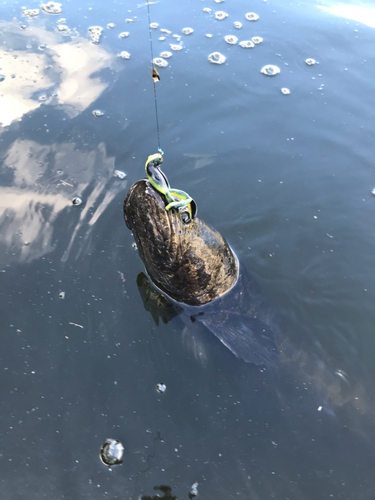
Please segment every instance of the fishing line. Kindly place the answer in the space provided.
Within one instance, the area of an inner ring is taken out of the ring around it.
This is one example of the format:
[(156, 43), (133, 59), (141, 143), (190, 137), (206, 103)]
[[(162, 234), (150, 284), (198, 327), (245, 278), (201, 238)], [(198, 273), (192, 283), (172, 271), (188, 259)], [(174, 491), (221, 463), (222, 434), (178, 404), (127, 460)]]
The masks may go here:
[(149, 0), (147, 0), (148, 21), (149, 27), (149, 34), (150, 44), (151, 58), (153, 78), (154, 92), (155, 111), (156, 119), (156, 123), (158, 142), (158, 152), (163, 154), (160, 144), (160, 135), (159, 126), (158, 111), (157, 102), (156, 83), (160, 78), (154, 64), (153, 48), (152, 41), (152, 33), (150, 11), (150, 7)]

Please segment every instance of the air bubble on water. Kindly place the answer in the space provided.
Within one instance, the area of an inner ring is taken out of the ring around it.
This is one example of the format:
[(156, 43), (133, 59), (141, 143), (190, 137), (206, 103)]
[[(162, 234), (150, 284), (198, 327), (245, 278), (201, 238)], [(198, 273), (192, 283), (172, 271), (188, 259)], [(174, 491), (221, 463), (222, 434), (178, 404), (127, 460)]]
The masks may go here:
[(281, 88), (281, 92), (285, 95), (289, 95), (290, 94), (290, 90), (287, 88)]
[(166, 37), (159, 37), (160, 42), (161, 41), (165, 41)]
[(123, 32), (119, 34), (119, 38), (125, 38), (129, 36), (129, 32)]
[(157, 66), (160, 67), (164, 68), (168, 66), (168, 62), (164, 59), (161, 57), (156, 57), (158, 58), (154, 58), (152, 62)]
[(213, 63), (214, 64), (222, 64), (226, 61), (226, 57), (220, 53), (218, 52), (212, 52), (208, 57), (209, 62)]
[(25, 25), (21, 25), (20, 28), (22, 30), (26, 30), (27, 26)]
[(135, 250), (139, 249), (138, 248), (136, 243), (134, 241), (132, 244), (132, 248)]
[(93, 27), (89, 27), (88, 31), (90, 35), (91, 39), (91, 42), (98, 45), (100, 37), (103, 30), (103, 28), (99, 26), (91, 26)]
[(76, 197), (72, 199), (72, 204), (77, 206), (82, 204), (82, 202), (81, 198), (77, 197)]
[(183, 27), (182, 32), (183, 34), (188, 35), (192, 34), (194, 30), (192, 28), (188, 27), (184, 28)]
[(158, 23), (151, 23), (150, 26), (150, 28), (155, 29), (156, 29), (160, 26), (159, 25)]
[(40, 96), (39, 99), (40, 101), (44, 101), (47, 100), (47, 96), (44, 94)]
[(171, 57), (172, 55), (172, 53), (167, 51), (163, 51), (160, 55), (161, 58), (167, 59)]
[(124, 172), (119, 170), (115, 170), (114, 173), (115, 176), (122, 180), (126, 178), (127, 176), (128, 175)]
[(47, 4), (41, 4), (41, 8), (43, 11), (44, 12), (48, 14), (55, 14), (53, 15), (61, 14), (61, 4), (56, 2), (50, 1), (51, 2), (47, 2)]
[(245, 16), (248, 21), (257, 21), (259, 19), (259, 15), (253, 12), (250, 12), (245, 15)]
[(215, 18), (220, 21), (226, 19), (224, 18), (228, 17), (228, 14), (226, 12), (222, 11), (219, 11), (215, 12)]
[(172, 32), (166, 29), (160, 29), (161, 32), (169, 35), (169, 34), (173, 33)]
[(177, 34), (173, 34), (172, 36), (177, 40), (175, 41), (180, 41), (181, 40), (181, 36)]
[(232, 45), (237, 44), (238, 40), (238, 38), (233, 35), (228, 35), (224, 37), (224, 38), (227, 43)]
[(61, 33), (67, 33), (69, 30), (68, 26), (64, 25), (63, 26), (62, 24), (57, 26), (57, 31)]
[(215, 0), (216, 3), (220, 3), (224, 2), (224, 0)]
[(27, 9), (23, 11), (23, 16), (30, 17), (35, 17), (39, 15), (39, 9)]
[(206, 34), (206, 37), (211, 38), (212, 38), (213, 35), (211, 34)]
[(45, 50), (47, 47), (47, 45), (45, 44), (40, 44), (38, 47), (39, 50)]
[(166, 390), (166, 385), (161, 383), (158, 383), (156, 387), (156, 390), (160, 393), (164, 393)]
[(204, 8), (203, 11), (207, 13), (209, 13), (213, 10), (210, 8)]
[(280, 68), (275, 65), (266, 65), (261, 69), (261, 73), (262, 73), (267, 76), (274, 76), (279, 73), (280, 73)]
[(117, 440), (111, 439), (107, 439), (101, 448), (100, 453), (100, 458), (103, 463), (108, 466), (118, 465), (122, 463), (122, 459), (124, 448), (122, 444)]
[(375, 197), (375, 188), (374, 189), (373, 188), (371, 192)]
[(305, 60), (305, 63), (310, 66), (314, 65), (317, 62), (314, 59), (310, 58), (309, 58)]
[(242, 27), (242, 23), (237, 21), (235, 23), (234, 21), (234, 26), (236, 29), (240, 29)]
[(122, 59), (126, 60), (130, 59), (130, 53), (126, 51), (122, 51), (119, 55)]
[(59, 294), (59, 298), (62, 299), (66, 298), (65, 297), (65, 292), (63, 291), (62, 290)]
[(66, 19), (64, 18), (60, 18), (57, 22), (57, 23), (64, 24), (66, 23)]
[(108, 29), (111, 29), (115, 27), (115, 24), (113, 23), (108, 23), (107, 26)]
[(183, 50), (181, 49), (184, 48), (180, 45), (170, 44), (171, 49), (175, 51)]
[(263, 42), (263, 38), (258, 36), (254, 36), (256, 37), (252, 37), (252, 40), (256, 45), (261, 43)]
[(99, 109), (95, 109), (97, 110), (93, 110), (92, 113), (94, 116), (98, 118), (104, 116), (105, 112)]
[(131, 19), (126, 19), (127, 24), (128, 23), (132, 23), (134, 21)]
[(5, 80), (5, 76), (4, 75), (0, 75), (0, 82), (3, 82)]
[(243, 41), (242, 41), (238, 44), (243, 48), (252, 48), (254, 47), (254, 43), (250, 40), (245, 40)]

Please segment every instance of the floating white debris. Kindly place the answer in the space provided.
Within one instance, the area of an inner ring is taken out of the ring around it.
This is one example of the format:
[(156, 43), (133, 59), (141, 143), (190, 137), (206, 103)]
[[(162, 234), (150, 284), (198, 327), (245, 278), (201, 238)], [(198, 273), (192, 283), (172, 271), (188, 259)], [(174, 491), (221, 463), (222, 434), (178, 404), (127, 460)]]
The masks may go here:
[(244, 40), (246, 41), (242, 41), (238, 44), (243, 48), (252, 48), (254, 47), (254, 43), (250, 40)]
[(317, 408), (317, 412), (318, 410), (319, 412), (322, 410), (322, 406), (320, 406)]
[(77, 206), (82, 204), (82, 202), (81, 198), (77, 197), (76, 197), (72, 199), (72, 204)]
[(62, 290), (59, 294), (59, 298), (62, 299), (66, 298), (65, 297), (65, 292), (63, 291)]
[(220, 21), (226, 19), (224, 18), (228, 17), (228, 14), (226, 12), (222, 11), (219, 11), (215, 12), (215, 18)]
[(212, 38), (213, 35), (211, 34), (206, 34), (206, 37), (211, 38)]
[(92, 114), (96, 117), (100, 117), (104, 116), (105, 112), (104, 114), (104, 111), (97, 109), (95, 110), (93, 110)]
[(128, 175), (124, 172), (119, 170), (115, 170), (114, 173), (115, 176), (122, 180), (126, 178), (127, 176)]
[(236, 29), (240, 29), (242, 27), (242, 23), (237, 21), (235, 23), (234, 21), (234, 26)]
[(126, 60), (130, 59), (130, 53), (126, 51), (122, 51), (119, 55), (122, 59)]
[(207, 13), (209, 13), (213, 10), (210, 8), (204, 8), (203, 11)]
[(266, 65), (261, 69), (261, 73), (262, 73), (267, 76), (274, 76), (279, 73), (280, 73), (280, 68), (275, 65)]
[(156, 57), (158, 58), (154, 58), (152, 62), (157, 66), (160, 67), (164, 67), (164, 68), (168, 66), (168, 62), (164, 59), (160, 57)]
[[(192, 484), (191, 489), (189, 494), (189, 498), (191, 499), (198, 495), (198, 488), (199, 484), (200, 483), (196, 482)], [(220, 0), (218, 1), (222, 1), (224, 0)], [(214, 0), (217, 1), (219, 0)]]
[(119, 38), (125, 38), (129, 36), (129, 32), (123, 32), (119, 34)]
[(169, 35), (170, 33), (171, 35), (171, 31), (170, 31), (166, 29), (160, 29), (161, 32)]
[(238, 38), (233, 35), (228, 35), (224, 37), (224, 38), (227, 43), (232, 45), (237, 44), (238, 40)]
[(218, 52), (212, 52), (208, 57), (209, 62), (213, 63), (214, 64), (222, 64), (226, 61), (226, 57), (220, 53)]
[(156, 387), (156, 390), (160, 393), (164, 393), (166, 390), (166, 385), (164, 384), (158, 383)]
[(262, 37), (254, 36), (256, 37), (252, 37), (252, 42), (253, 40), (254, 44), (259, 44), (263, 42), (263, 38)]
[(373, 188), (371, 192), (375, 197), (375, 188), (374, 189)]
[(281, 88), (281, 92), (285, 95), (289, 95), (290, 94), (290, 90), (287, 88)]
[(317, 62), (314, 59), (310, 58), (309, 58), (305, 60), (305, 63), (310, 66), (314, 65)]
[(107, 439), (101, 448), (100, 453), (100, 459), (105, 465), (110, 466), (116, 465), (122, 463), (122, 459), (124, 448), (122, 444), (117, 440), (111, 439)]
[(88, 29), (91, 39), (92, 43), (97, 44), (99, 43), (99, 41), (103, 28), (99, 26), (93, 26)]
[(161, 58), (167, 59), (171, 57), (172, 55), (172, 53), (167, 51), (163, 51), (160, 55)]
[(158, 23), (151, 23), (150, 26), (150, 28), (155, 29), (156, 29), (160, 26), (159, 25)]
[(161, 41), (165, 41), (166, 37), (159, 37), (160, 42)]
[(111, 29), (115, 27), (115, 24), (113, 23), (108, 23), (107, 26), (108, 29)]
[(47, 4), (41, 4), (41, 8), (43, 11), (44, 12), (48, 14), (55, 14), (53, 15), (61, 14), (61, 4), (56, 2), (50, 1), (51, 2), (47, 2)]
[(182, 31), (183, 34), (188, 35), (192, 34), (194, 30), (192, 28), (186, 27), (187, 28), (183, 28)]
[(181, 49), (184, 48), (180, 45), (170, 44), (171, 49), (175, 51), (183, 50)]
[(39, 9), (27, 9), (23, 11), (23, 16), (30, 17), (35, 17), (39, 15)]
[(248, 21), (257, 21), (259, 19), (259, 15), (253, 12), (250, 12), (245, 15), (245, 16)]

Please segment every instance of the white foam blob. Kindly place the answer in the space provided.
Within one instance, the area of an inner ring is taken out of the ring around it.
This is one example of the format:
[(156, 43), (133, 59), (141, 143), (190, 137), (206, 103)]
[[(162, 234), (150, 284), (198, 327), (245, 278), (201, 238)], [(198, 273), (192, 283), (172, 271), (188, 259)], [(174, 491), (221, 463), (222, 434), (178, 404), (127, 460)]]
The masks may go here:
[(206, 37), (211, 38), (212, 38), (213, 35), (211, 34), (206, 34)]
[(281, 92), (285, 95), (289, 95), (290, 94), (290, 90), (287, 88), (281, 88)]
[(39, 15), (39, 9), (27, 9), (23, 11), (23, 16), (30, 17), (35, 17)]
[(222, 64), (226, 61), (226, 57), (220, 53), (218, 52), (212, 52), (208, 57), (209, 62), (210, 62), (213, 64)]
[(126, 19), (127, 24), (128, 23), (132, 23), (133, 21), (133, 19)]
[(242, 23), (238, 21), (236, 21), (235, 23), (234, 21), (234, 26), (236, 29), (240, 29), (242, 27)]
[(119, 170), (115, 170), (114, 173), (115, 176), (122, 180), (126, 178), (127, 176), (128, 175), (124, 172)]
[(69, 30), (68, 26), (61, 24), (57, 26), (57, 31), (61, 33), (67, 33)]
[(97, 44), (99, 43), (99, 41), (103, 28), (99, 26), (93, 26), (88, 29), (91, 39), (92, 43)]
[(238, 44), (243, 48), (252, 48), (254, 47), (254, 43), (250, 40), (244, 40), (246, 41), (242, 41)]
[(123, 32), (119, 34), (119, 38), (125, 38), (129, 36), (129, 32)]
[(181, 49), (184, 48), (180, 45), (170, 44), (171, 49), (175, 51), (183, 50)]
[(259, 15), (253, 12), (250, 12), (245, 15), (245, 16), (248, 21), (257, 21), (259, 19)]
[(180, 41), (181, 40), (181, 36), (177, 34), (173, 34), (172, 36), (177, 40), (175, 41)]
[(274, 76), (279, 73), (280, 73), (280, 68), (275, 65), (266, 65), (261, 69), (261, 73), (262, 73), (267, 76)]
[(161, 41), (163, 41), (167, 38), (165, 37), (159, 37), (160, 42)]
[(151, 23), (150, 26), (150, 28), (155, 29), (156, 29), (160, 26), (159, 25), (158, 23)]
[(207, 13), (209, 13), (213, 10), (210, 8), (204, 8), (203, 11)]
[(168, 66), (168, 62), (164, 59), (161, 57), (156, 57), (158, 58), (154, 58), (152, 62), (157, 66), (160, 67), (164, 68)]
[(237, 44), (238, 40), (238, 38), (233, 35), (228, 35), (224, 37), (224, 38), (227, 43), (232, 45)]
[(161, 32), (169, 35), (169, 34), (173, 33), (172, 32), (166, 29), (160, 29)]
[(305, 63), (310, 66), (314, 65), (317, 62), (314, 59), (310, 58), (309, 58), (305, 60)]
[(252, 42), (253, 40), (254, 44), (259, 44), (263, 42), (263, 38), (262, 37), (254, 36), (256, 37), (252, 37)]
[(50, 1), (51, 2), (47, 2), (47, 4), (41, 4), (41, 8), (43, 11), (44, 12), (48, 14), (61, 14), (61, 4), (56, 2)]
[(126, 51), (122, 51), (119, 55), (122, 59), (126, 60), (130, 59), (130, 53)]
[(161, 58), (167, 59), (171, 57), (172, 55), (172, 53), (167, 51), (163, 51), (160, 55)]
[(65, 24), (66, 23), (66, 19), (65, 18), (61, 18), (56, 22), (58, 23)]
[(182, 33), (186, 35), (191, 35), (189, 34), (193, 33), (194, 30), (192, 28), (188, 27), (182, 29)]
[(215, 12), (215, 18), (220, 21), (226, 19), (224, 18), (228, 17), (228, 14), (226, 12), (222, 11), (219, 11)]
[(220, 3), (224, 2), (224, 0), (215, 0), (216, 3)]
[(94, 116), (98, 118), (104, 116), (105, 112), (99, 109), (95, 109), (97, 110), (93, 110), (93, 112), (92, 112)]
[(113, 23), (108, 23), (107, 26), (108, 29), (111, 29), (115, 27), (115, 24)]

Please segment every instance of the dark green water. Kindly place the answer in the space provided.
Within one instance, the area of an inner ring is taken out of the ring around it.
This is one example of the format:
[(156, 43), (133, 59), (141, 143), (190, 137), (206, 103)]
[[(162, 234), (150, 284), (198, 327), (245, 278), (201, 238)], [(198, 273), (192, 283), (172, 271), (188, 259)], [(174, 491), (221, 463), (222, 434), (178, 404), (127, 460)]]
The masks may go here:
[[(153, 487), (167, 484), (172, 491), (163, 497), (185, 499), (197, 481), (199, 498), (267, 500), (374, 499), (375, 396), (373, 392), (375, 339), (374, 233), (375, 189), (374, 146), (374, 9), (360, 3), (306, 2), (184, 1), (163, 0), (150, 6), (152, 21), (160, 24), (153, 32), (154, 57), (166, 50), (173, 52), (157, 86), (163, 167), (172, 186), (188, 191), (198, 203), (200, 217), (219, 230), (282, 313), (285, 344), (293, 347), (274, 370), (263, 370), (239, 360), (211, 335), (186, 330), (179, 317), (157, 325), (145, 308), (136, 280), (143, 267), (122, 217), (122, 202), (130, 185), (144, 175), (144, 162), (157, 148), (147, 12), (144, 2), (63, 2), (60, 15), (22, 16), (22, 3), (11, 1), (1, 6), (0, 92), (1, 150), (0, 185), (0, 493), (6, 500), (135, 499), (164, 494)], [(125, 447), (123, 464), (110, 470), (99, 461), (99, 448), (107, 438), (119, 439)], [(264, 41), (250, 50), (225, 43), (224, 36), (233, 34), (241, 41), (260, 35)], [(89, 26), (104, 27), (98, 46), (90, 42)], [(206, 58), (216, 50), (227, 57), (224, 65), (211, 65)], [(271, 78), (259, 73), (265, 64), (278, 65), (281, 73)], [(182, 51), (172, 51), (173, 34), (181, 35)], [(60, 18), (66, 18), (67, 34), (56, 31)], [(229, 13), (225, 21), (214, 20), (215, 9)], [(249, 10), (261, 16), (255, 23), (244, 19)], [(113, 175), (116, 169), (128, 173), (124, 181)], [(164, 395), (155, 391), (158, 382), (167, 385)], [(79, 207), (70, 204), (75, 195), (84, 201)], [(182, 35), (184, 26), (194, 28), (192, 35)], [(117, 56), (122, 51), (130, 52), (129, 61)], [(105, 113), (99, 119), (92, 115), (97, 108)], [(234, 20), (244, 23), (240, 30), (233, 27)], [(316, 65), (307, 66), (306, 58), (316, 59)], [(282, 87), (290, 88), (290, 95), (281, 94)], [(41, 8), (36, 2), (26, 8)]]

